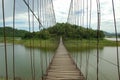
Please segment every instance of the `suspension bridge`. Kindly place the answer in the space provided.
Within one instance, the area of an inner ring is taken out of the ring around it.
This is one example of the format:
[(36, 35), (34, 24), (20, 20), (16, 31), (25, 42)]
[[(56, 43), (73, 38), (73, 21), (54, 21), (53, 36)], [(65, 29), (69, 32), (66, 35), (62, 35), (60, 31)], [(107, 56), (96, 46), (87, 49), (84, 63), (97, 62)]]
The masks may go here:
[[(60, 38), (59, 46), (58, 47), (53, 57), (49, 62), (50, 63), (46, 62), (47, 67), (46, 71), (44, 73), (43, 68), (45, 67), (41, 66), (40, 65), (41, 75), (38, 80), (91, 80), (88, 78), (89, 62), (89, 55), (90, 54), (86, 55), (86, 65), (84, 73), (82, 71), (80, 66), (79, 68), (79, 65), (82, 66), (82, 56), (81, 59), (81, 63), (80, 61), (78, 66), (77, 63), (79, 63), (75, 61), (72, 56), (67, 50), (64, 45), (63, 42), (62, 38)], [(96, 36), (97, 34), (96, 55), (96, 63), (95, 67), (96, 71), (96, 74), (94, 75), (96, 79), (94, 80), (100, 80), (100, 73), (99, 75), (100, 70), (99, 65), (100, 67), (100, 60), (99, 41), (99, 36), (101, 25), (101, 11), (100, 0), (71, 0), (69, 10), (67, 21), (67, 23), (73, 24), (81, 26), (85, 26), (90, 29), (91, 29), (92, 15), (92, 2), (94, 2), (96, 3), (96, 7), (97, 21), (96, 20), (97, 28), (96, 26), (97, 30)], [(28, 28), (29, 32), (35, 32), (35, 28), (38, 27), (37, 30), (40, 30), (52, 26), (56, 24), (56, 18), (53, 4), (53, 0), (21, 0), (26, 7), (27, 23), (28, 21), (27, 27), (28, 25), (27, 30)], [(6, 12), (5, 4), (5, 0), (1, 0), (2, 5), (1, 9), (2, 13), (2, 22), (4, 30), (4, 52), (0, 54), (4, 54), (5, 62), (5, 72), (1, 72), (0, 70), (0, 73), (5, 73), (4, 77), (6, 78), (2, 79), (3, 80), (37, 80), (36, 75), (40, 75), (36, 73), (35, 56), (34, 51), (34, 49), (32, 53), (30, 49), (30, 59), (31, 75), (29, 79), (25, 79), (17, 78), (16, 74), (15, 63), (15, 33), (14, 28), (15, 30), (17, 22), (16, 24), (17, 18), (16, 20), (17, 13), (16, 15), (17, 7), (17, 0), (13, 0), (12, 15), (13, 36), (12, 49), (12, 56), (13, 54), (12, 61), (12, 66), (13, 64), (12, 71), (12, 76), (7, 73), (9, 73), (8, 66), (8, 57), (7, 44), (6, 37), (7, 37), (5, 28), (7, 23), (5, 14)], [(114, 1), (116, 0), (111, 0), (112, 12), (114, 12), (110, 14), (113, 14), (113, 23), (115, 31), (116, 41), (116, 64), (112, 63), (117, 69), (116, 73), (117, 73), (116, 79), (119, 80), (120, 80), (119, 60), (119, 55), (118, 36), (117, 27), (116, 16), (115, 5)], [(40, 55), (41, 56), (40, 59), (41, 60), (40, 64), (42, 65), (44, 64), (43, 60), (44, 60), (42, 56)], [(30, 45), (33, 44), (34, 46), (34, 38), (30, 41)], [(112, 62), (106, 61), (110, 63)], [(105, 79), (103, 80), (107, 80), (109, 79)]]
[(70, 80), (85, 80), (84, 76), (83, 75), (77, 67), (73, 60), (71, 58), (68, 54), (68, 53), (63, 44), (62, 39), (61, 37), (60, 41), (59, 46), (53, 59), (51, 64), (50, 64), (49, 68), (47, 72), (46, 80), (67, 80), (65, 79)]

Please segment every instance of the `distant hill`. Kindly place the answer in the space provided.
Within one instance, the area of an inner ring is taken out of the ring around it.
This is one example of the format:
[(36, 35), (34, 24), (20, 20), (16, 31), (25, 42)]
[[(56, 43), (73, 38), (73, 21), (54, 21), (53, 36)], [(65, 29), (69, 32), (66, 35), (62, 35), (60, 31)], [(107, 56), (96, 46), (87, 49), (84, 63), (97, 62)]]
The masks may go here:
[[(23, 37), (27, 32), (28, 34), (28, 31), (22, 30), (14, 29), (15, 33), (15, 37)], [(5, 27), (6, 35), (8, 37), (12, 37), (13, 35), (13, 28), (9, 27)], [(3, 27), (0, 27), (0, 37), (3, 37), (4, 35), (4, 31), (3, 33), (4, 29)]]
[[(26, 34), (23, 38), (24, 39), (34, 38), (32, 37), (39, 39), (46, 39), (53, 38), (57, 36), (57, 37), (62, 36), (65, 40), (65, 38), (68, 39), (91, 39), (89, 38), (94, 39), (98, 38), (97, 37), (97, 30), (94, 30), (82, 27), (82, 26), (73, 25), (68, 23), (57, 23), (57, 24), (53, 26), (42, 30), (38, 32), (30, 33)], [(99, 38), (103, 39), (105, 36), (102, 30), (101, 32), (100, 30), (99, 34)]]
[[(104, 31), (105, 36), (108, 37), (115, 37), (115, 33), (111, 33)], [(120, 33), (118, 33), (118, 37), (120, 37)]]

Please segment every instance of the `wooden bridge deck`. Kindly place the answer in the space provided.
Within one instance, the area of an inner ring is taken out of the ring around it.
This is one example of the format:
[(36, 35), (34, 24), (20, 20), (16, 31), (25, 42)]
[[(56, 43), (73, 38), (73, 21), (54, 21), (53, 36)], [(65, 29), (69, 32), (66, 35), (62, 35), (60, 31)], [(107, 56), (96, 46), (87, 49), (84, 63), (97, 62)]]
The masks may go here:
[(69, 55), (68, 52), (64, 46), (62, 41), (62, 37), (60, 40), (60, 43), (55, 55), (53, 59), (51, 64), (50, 65), (48, 71), (47, 69), (47, 74), (45, 78), (47, 80), (85, 80), (84, 76), (82, 74), (78, 68), (76, 66), (74, 62)]

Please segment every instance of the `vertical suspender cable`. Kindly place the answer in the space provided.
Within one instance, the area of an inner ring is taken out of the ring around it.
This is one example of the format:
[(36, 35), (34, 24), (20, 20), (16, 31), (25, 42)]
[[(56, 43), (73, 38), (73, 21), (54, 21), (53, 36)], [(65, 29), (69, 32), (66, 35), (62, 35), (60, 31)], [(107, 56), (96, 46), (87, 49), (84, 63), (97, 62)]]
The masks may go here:
[[(45, 14), (44, 9), (44, 0), (42, 0), (42, 5), (41, 3), (42, 7), (42, 18), (43, 24), (43, 28), (44, 30), (44, 25), (45, 27), (44, 22), (44, 12)], [(43, 66), (44, 69), (42, 69), (45, 70), (45, 66), (44, 68)], [(44, 75), (44, 71), (43, 71), (43, 75)], [(44, 42), (43, 43), (44, 45)], [(43, 59), (43, 58), (42, 57), (42, 59)], [(42, 60), (42, 62), (43, 62), (43, 61)]]
[[(48, 21), (48, 27), (50, 27), (52, 23), (53, 19), (51, 19), (50, 15), (52, 15), (50, 11), (51, 10), (51, 6), (50, 4), (49, 10), (47, 10), (49, 14), (48, 15), (49, 20)], [(50, 52), (48, 50), (48, 57), (47, 55), (48, 59), (48, 66), (50, 62)], [(51, 3), (50, 2), (50, 0), (47, 0), (47, 4)], [(48, 46), (49, 48), (49, 43)], [(50, 20), (51, 20), (51, 21), (50, 22)]]
[(76, 2), (77, 6), (77, 9), (78, 7), (77, 12), (77, 17), (78, 15), (77, 20), (77, 25), (79, 26), (80, 19), (80, 15), (78, 14), (80, 9), (79, 6), (79, 0), (77, 0), (77, 4)]
[[(82, 8), (82, 0), (78, 1), (80, 2), (79, 5), (80, 3), (79, 9), (81, 12)], [(79, 23), (81, 27), (81, 14), (83, 13), (78, 14), (80, 15), (80, 20), (79, 18), (80, 22)]]
[[(89, 58), (88, 47), (88, 43), (86, 41), (86, 80), (88, 79), (88, 66)], [(87, 19), (85, 20), (87, 21), (86, 25), (87, 23), (87, 33), (88, 31), (89, 32), (88, 25), (88, 0), (86, 0), (87, 4), (86, 3), (87, 11), (86, 10), (87, 14), (86, 12)], [(88, 33), (87, 38), (88, 39), (89, 38), (89, 34), (90, 33)]]
[(15, 10), (16, 4), (16, 0), (14, 0), (13, 5), (13, 80), (15, 80), (15, 50), (14, 43), (15, 31), (14, 32), (15, 28)]
[[(82, 52), (81, 50), (80, 57), (80, 71), (82, 67)], [(82, 27), (82, 17), (83, 19), (82, 14), (84, 13), (81, 13), (81, 15), (80, 19), (81, 17), (80, 22), (81, 20), (80, 24)], [(80, 3), (81, 7), (82, 12), (83, 10), (82, 11), (83, 5), (82, 4), (83, 0), (81, 0), (81, 5)], [(81, 47), (80, 47), (82, 51), (82, 38), (80, 42), (81, 43)], [(81, 73), (80, 75), (82, 75)]]
[(97, 20), (98, 18), (97, 23), (97, 80), (99, 80), (99, 39), (100, 27), (100, 1), (98, 0), (96, 0), (97, 6)]
[[(41, 0), (37, 0), (37, 6), (38, 18), (40, 20), (41, 13), (40, 15), (41, 3), (40, 5), (41, 1), (40, 3)], [(43, 66), (42, 61), (41, 61), (40, 61), (40, 65), (41, 69), (42, 77), (43, 75), (43, 69), (42, 64)], [(39, 23), (39, 30), (40, 32), (41, 25)], [(39, 40), (39, 44), (41, 47), (41, 40)], [(40, 60), (41, 60), (42, 56), (41, 55), (41, 51), (40, 53)], [(40, 78), (43, 80), (43, 77)]]
[(71, 12), (71, 8), (73, 0), (71, 0), (69, 10), (67, 21), (69, 23)]
[(53, 0), (51, 0), (52, 6), (52, 11), (53, 9), (52, 13), (53, 11), (53, 15), (54, 19), (53, 17), (54, 21), (54, 24), (56, 24), (56, 17), (54, 9)]
[(76, 26), (76, 11), (77, 9), (76, 4), (76, 0), (74, 0), (74, 6), (73, 4), (74, 8), (73, 7), (74, 11), (74, 23)]
[(118, 43), (118, 35), (117, 31), (116, 18), (115, 9), (114, 4), (114, 0), (112, 0), (112, 5), (113, 11), (114, 23), (115, 30), (116, 40), (116, 47), (117, 51), (116, 49), (117, 53), (117, 63), (118, 75), (119, 80), (120, 80), (120, 75), (119, 62), (119, 56)]
[(90, 10), (89, 17), (90, 15), (89, 20), (89, 29), (91, 29), (91, 19), (92, 7), (92, 0), (90, 0)]
[[(32, 63), (33, 65), (32, 56), (32, 49), (31, 45), (32, 41), (31, 43), (31, 37), (30, 39), (30, 62), (31, 70), (31, 74), (32, 80), (34, 80), (33, 75), (33, 68)], [(29, 32), (31, 32), (31, 28), (30, 19), (30, 11), (28, 6), (28, 20), (29, 28)], [(29, 0), (28, 1), (28, 5), (30, 5), (30, 4)]]
[(30, 7), (26, 1), (27, 0), (23, 0), (23, 1), (25, 4), (29, 9), (32, 14), (41, 26), (43, 27), (40, 21), (34, 12)]
[(55, 17), (53, 4), (52, 0), (48, 0), (48, 4), (50, 4), (49, 11), (48, 9), (49, 15), (49, 27), (54, 25), (56, 20), (54, 20), (54, 15)]
[(88, 30), (88, 0), (86, 0), (87, 4), (86, 2), (86, 9), (87, 7), (86, 12), (86, 22), (87, 26), (86, 24)]
[[(74, 19), (73, 18), (73, 2), (75, 1), (72, 0), (71, 11), (71, 15), (70, 19), (69, 19), (71, 24), (75, 24), (73, 22)], [(72, 18), (72, 19), (71, 20), (71, 18)]]
[(2, 8), (3, 20), (4, 33), (4, 44), (5, 50), (4, 48), (5, 52), (5, 66), (6, 76), (6, 80), (8, 80), (8, 65), (7, 62), (8, 64), (7, 59), (7, 52), (6, 39), (6, 33), (5, 29), (6, 31), (5, 26), (5, 15), (4, 4), (4, 0), (2, 0)]
[[(87, 38), (89, 39), (88, 46), (88, 53), (86, 61), (87, 59), (87, 65), (86, 70), (87, 68), (86, 73), (86, 80), (88, 79), (88, 75), (89, 63), (90, 51), (90, 37)], [(88, 10), (87, 8), (87, 13), (89, 16), (89, 21), (87, 22), (87, 26), (88, 26), (90, 30), (91, 26), (91, 12), (92, 8), (91, 10), (92, 6), (92, 0), (90, 0), (90, 6), (89, 6), (90, 8), (90, 12), (88, 14)], [(88, 29), (89, 33), (88, 31), (88, 35), (89, 37), (91, 33)], [(88, 1), (87, 4), (88, 5)], [(86, 7), (88, 8), (88, 6)], [(87, 17), (87, 19), (88, 19), (88, 18)], [(89, 22), (89, 23), (88, 24), (88, 22)]]
[(73, 25), (73, 19), (70, 18), (73, 18), (73, 0), (71, 0), (70, 11), (69, 23), (72, 23)]
[(85, 3), (84, 0), (83, 1), (83, 28), (84, 26), (84, 15), (85, 11), (84, 13), (84, 7)]
[[(77, 20), (76, 24), (79, 26), (79, 16), (78, 11), (79, 13), (79, 0), (76, 1), (77, 10), (77, 14), (76, 19), (77, 17), (76, 21)], [(77, 37), (77, 53), (76, 58), (77, 56), (77, 60), (78, 62), (78, 43), (79, 37)], [(79, 63), (77, 62), (76, 65), (79, 66), (77, 64)]]
[[(82, 24), (84, 28), (84, 13), (85, 15), (84, 9), (85, 5), (84, 7), (85, 3), (84, 0), (82, 0), (83, 5), (82, 6), (82, 10), (83, 8), (82, 13), (82, 21), (83, 19)], [(80, 68), (82, 68), (82, 52), (81, 55), (81, 64)], [(82, 45), (82, 41), (81, 39), (81, 43)], [(82, 47), (81, 45), (81, 49), (82, 51)]]
[[(41, 62), (41, 67), (42, 79), (43, 80), (43, 73), (44, 75), (43, 68), (43, 60), (42, 53), (40, 53), (40, 62), (41, 60), (40, 64)], [(42, 1), (40, 0), (40, 17), (42, 16)], [(41, 46), (41, 38), (40, 40), (40, 48)], [(40, 24), (39, 26), (39, 32), (40, 30)], [(40, 19), (40, 18), (39, 18), (39, 19)]]
[[(35, 57), (34, 48), (33, 51), (33, 79), (35, 80)], [(32, 34), (33, 40), (33, 48), (34, 46), (34, 15), (32, 15), (32, 24), (33, 36)], [(34, 13), (34, 0), (32, 0), (32, 7)]]
[[(47, 12), (46, 9), (47, 1), (46, 0), (44, 1), (45, 7), (45, 12), (44, 15), (45, 27), (47, 27), (47, 23), (46, 14), (45, 13)], [(46, 48), (47, 50), (46, 45), (46, 38), (45, 40), (45, 51), (46, 63), (46, 70), (47, 68), (47, 53)], [(46, 33), (46, 28), (45, 30), (45, 35)]]

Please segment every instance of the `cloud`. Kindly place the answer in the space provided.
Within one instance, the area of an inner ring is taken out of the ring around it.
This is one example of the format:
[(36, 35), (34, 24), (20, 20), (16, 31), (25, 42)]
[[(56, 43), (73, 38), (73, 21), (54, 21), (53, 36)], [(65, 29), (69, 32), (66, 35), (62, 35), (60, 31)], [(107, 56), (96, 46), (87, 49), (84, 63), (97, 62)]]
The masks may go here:
[(66, 1), (62, 0), (53, 0), (54, 8), (57, 21), (58, 22), (66, 22), (67, 20), (69, 10), (70, 2), (72, 0), (64, 0)]
[[(105, 31), (112, 32), (114, 32), (113, 15), (112, 5), (112, 1), (110, 0), (102, 0), (100, 1), (101, 5), (101, 29)], [(23, 29), (29, 30), (28, 29), (28, 19), (27, 8), (23, 1), (24, 0), (16, 0), (16, 28)], [(53, 0), (53, 4), (56, 18), (57, 22), (67, 22), (68, 14), (70, 5), (70, 1), (72, 0)], [(53, 12), (49, 13), (51, 9), (51, 5), (53, 5), (48, 1), (49, 2), (45, 4), (45, 2), (43, 5), (43, 0), (39, 0), (39, 2), (42, 4), (38, 7), (42, 7), (42, 9), (40, 9), (42, 13), (41, 14), (40, 19), (43, 24), (44, 22), (45, 24), (47, 20), (47, 24), (48, 25), (44, 24), (44, 26), (45, 26), (54, 24), (55, 23), (51, 23), (51, 22), (54, 17), (50, 14), (53, 14)], [(12, 26), (13, 10), (13, 0), (4, 0), (5, 2), (5, 15), (6, 25), (8, 26)], [(92, 14), (91, 19), (92, 25), (90, 26), (94, 29), (98, 28), (97, 27), (97, 9), (96, 0), (92, 0)], [(78, 4), (76, 1), (75, 3), (76, 5), (74, 6), (78, 8), (75, 8), (75, 13), (76, 17), (74, 16), (73, 15), (71, 21), (75, 21), (75, 18), (79, 18), (77, 20), (79, 19), (80, 21), (80, 14), (81, 16), (81, 22), (83, 22), (82, 19), (83, 15), (82, 14), (83, 9), (82, 11), (81, 7), (84, 6), (79, 4), (83, 3), (83, 0), (78, 0)], [(119, 28), (120, 24), (120, 1), (118, 0), (114, 0), (115, 4), (116, 19), (117, 23), (118, 32), (120, 32), (120, 26)], [(86, 28), (87, 24), (87, 18), (86, 14), (87, 10), (86, 0), (84, 0), (85, 2), (84, 8), (85, 8), (84, 25)], [(2, 21), (2, 0), (0, 2), (0, 26), (3, 26)], [(35, 11), (34, 9), (36, 16), (37, 14), (37, 0), (35, 0)], [(35, 29), (38, 30), (38, 24), (36, 20), (35, 21)], [(32, 0), (30, 0), (30, 6), (32, 9)], [(89, 7), (88, 10), (90, 10)], [(45, 10), (46, 7), (46, 12)], [(45, 20), (44, 18), (45, 15)], [(90, 1), (89, 2), (90, 4)], [(89, 20), (89, 17), (88, 18)], [(31, 21), (32, 23), (32, 20)]]
[[(113, 14), (112, 1), (108, 0), (101, 0), (100, 2), (101, 8), (100, 6), (101, 10), (101, 30), (107, 31), (110, 32), (114, 32), (114, 23), (113, 19), (114, 21)], [(92, 25), (90, 26), (94, 29), (97, 29), (97, 5), (95, 0), (92, 0), (92, 12), (91, 19)], [(119, 29), (120, 23), (119, 24), (120, 19), (120, 9), (119, 11), (120, 7), (120, 4), (119, 6), (120, 1), (118, 0), (113, 1), (115, 2), (115, 10), (116, 14), (117, 28), (119, 33), (120, 31), (120, 27)], [(85, 11), (84, 9), (84, 20), (84, 25), (81, 26), (87, 27), (87, 6), (86, 0), (85, 1), (84, 7)], [(83, 19), (83, 14), (81, 13), (83, 13), (83, 12), (80, 13), (78, 12), (81, 10), (82, 12), (83, 10), (82, 8), (80, 8), (80, 10), (78, 10), (75, 9), (77, 8), (73, 9), (76, 11), (74, 13), (76, 13), (72, 16), (70, 17), (72, 17), (71, 20), (74, 21), (76, 20), (76, 17), (79, 18), (78, 14), (81, 14), (82, 14), (82, 16)], [(90, 11), (90, 8), (88, 6), (88, 10), (88, 12), (89, 10), (88, 15)], [(89, 16), (88, 17), (88, 22), (89, 20)], [(78, 5), (76, 3), (76, 6), (75, 7)], [(87, 3), (90, 4), (90, 2)], [(81, 3), (83, 3), (82, 1)], [(91, 5), (88, 5), (89, 6)]]

